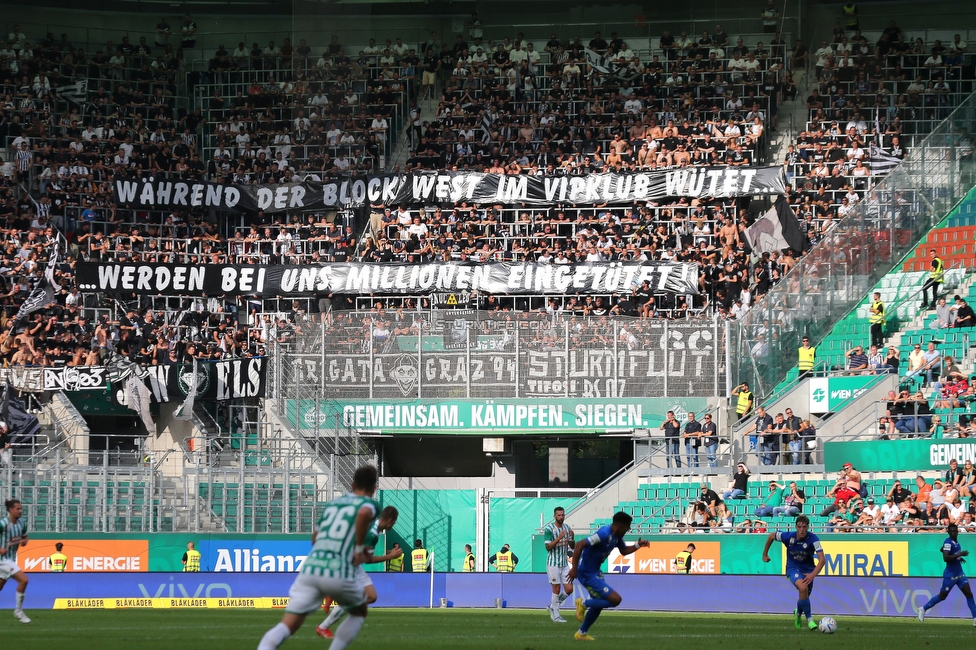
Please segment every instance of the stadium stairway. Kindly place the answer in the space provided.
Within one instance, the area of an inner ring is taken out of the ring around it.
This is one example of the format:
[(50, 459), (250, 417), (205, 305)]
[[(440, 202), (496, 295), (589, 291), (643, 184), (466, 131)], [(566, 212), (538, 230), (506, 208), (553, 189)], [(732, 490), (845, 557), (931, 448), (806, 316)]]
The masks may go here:
[[(929, 250), (934, 247), (944, 261), (947, 271), (943, 292), (958, 288), (965, 291), (970, 291), (975, 278), (969, 273), (976, 265), (976, 190), (975, 187), (949, 214), (918, 243), (902, 264), (882, 278), (860, 303), (836, 324), (830, 333), (816, 344), (818, 364), (827, 368), (843, 368), (846, 361), (845, 352), (855, 345), (862, 344), (867, 348), (870, 343), (868, 312), (875, 291), (879, 292), (889, 312), (886, 330), (886, 345), (893, 345), (901, 350), (902, 364), (907, 363), (907, 353), (911, 348), (906, 337), (919, 335), (918, 328), (922, 327), (918, 293), (927, 278), (930, 263)], [(799, 371), (794, 367), (773, 393), (779, 393), (796, 381)], [(960, 332), (958, 345), (952, 348), (957, 353), (961, 350), (962, 336)], [(934, 317), (934, 311), (924, 318), (926, 326)]]

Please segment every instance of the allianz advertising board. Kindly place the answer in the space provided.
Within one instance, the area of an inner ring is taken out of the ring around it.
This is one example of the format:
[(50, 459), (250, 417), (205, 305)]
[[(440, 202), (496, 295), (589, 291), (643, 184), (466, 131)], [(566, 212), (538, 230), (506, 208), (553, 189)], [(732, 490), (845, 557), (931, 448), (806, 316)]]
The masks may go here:
[(201, 571), (245, 573), (250, 572), (295, 572), (311, 550), (311, 543), (309, 538), (298, 540), (236, 540), (220, 538), (200, 541)]

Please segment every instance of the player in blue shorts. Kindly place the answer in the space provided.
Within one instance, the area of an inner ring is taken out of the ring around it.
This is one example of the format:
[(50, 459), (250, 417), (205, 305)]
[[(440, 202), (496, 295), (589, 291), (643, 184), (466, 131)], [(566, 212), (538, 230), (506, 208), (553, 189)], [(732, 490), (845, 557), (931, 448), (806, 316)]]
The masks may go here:
[(944, 571), (941, 590), (922, 607), (917, 609), (917, 615), (920, 622), (924, 622), (925, 612), (945, 600), (952, 589), (957, 586), (966, 598), (967, 604), (973, 617), (974, 626), (976, 626), (976, 603), (967, 577), (963, 571), (962, 566), (963, 558), (968, 555), (968, 550), (963, 550), (957, 540), (958, 528), (956, 524), (949, 524), (947, 531), (948, 537), (942, 545), (941, 550), (946, 567)]
[(817, 630), (817, 623), (813, 621), (810, 600), (814, 580), (825, 566), (825, 556), (819, 538), (814, 534), (809, 532), (809, 518), (801, 514), (796, 520), (796, 532), (781, 532), (771, 533), (767, 538), (762, 557), (763, 562), (770, 562), (769, 550), (774, 540), (784, 543), (786, 555), (786, 576), (799, 592), (799, 597), (794, 614), (796, 629), (802, 629), (802, 617), (806, 618), (809, 630)]
[(638, 548), (649, 546), (649, 542), (639, 539), (636, 545), (628, 546), (623, 541), (623, 536), (629, 531), (632, 520), (631, 516), (623, 512), (619, 512), (614, 515), (611, 525), (602, 527), (594, 533), (576, 543), (568, 579), (570, 583), (578, 578), (591, 597), (584, 602), (582, 598), (576, 598), (576, 614), (581, 626), (574, 636), (576, 640), (594, 641), (593, 637), (588, 634), (589, 629), (599, 616), (603, 609), (617, 607), (622, 601), (621, 596), (610, 588), (604, 580), (602, 565), (613, 549), (617, 549), (624, 556), (634, 553)]

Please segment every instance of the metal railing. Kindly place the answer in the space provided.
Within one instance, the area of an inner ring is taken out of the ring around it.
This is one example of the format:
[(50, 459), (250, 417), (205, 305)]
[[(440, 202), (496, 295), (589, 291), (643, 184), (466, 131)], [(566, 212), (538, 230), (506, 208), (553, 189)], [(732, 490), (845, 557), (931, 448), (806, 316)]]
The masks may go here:
[(855, 307), (872, 287), (915, 247), (917, 241), (972, 189), (976, 171), (973, 162), (973, 142), (969, 134), (976, 132), (976, 96), (970, 96), (857, 205), (853, 213), (838, 223), (769, 293), (756, 303), (746, 316), (735, 324), (731, 345), (737, 362), (733, 372), (737, 383), (747, 381), (761, 399), (770, 394), (795, 364), (795, 352), (803, 335), (819, 341), (829, 332), (838, 319)]
[[(271, 384), (283, 416), (296, 399), (320, 400), (323, 406), (333, 400), (579, 397), (602, 395), (620, 397), (714, 396), (726, 393), (726, 327), (716, 319), (683, 321), (606, 316), (554, 315), (446, 309), (402, 312), (339, 312), (297, 322), (290, 353), (282, 356)], [(300, 414), (290, 412), (289, 417), (315, 420), (307, 402)], [(380, 326), (389, 327), (389, 336), (379, 334)]]

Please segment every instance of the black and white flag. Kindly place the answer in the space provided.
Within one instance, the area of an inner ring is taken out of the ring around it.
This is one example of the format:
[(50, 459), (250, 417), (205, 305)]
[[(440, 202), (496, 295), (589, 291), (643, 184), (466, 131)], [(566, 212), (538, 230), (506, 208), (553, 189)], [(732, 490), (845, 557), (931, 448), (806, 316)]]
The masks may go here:
[(44, 308), (48, 305), (56, 301), (56, 293), (62, 289), (54, 279), (54, 270), (58, 260), (58, 253), (56, 249), (52, 253), (42, 277), (35, 286), (19, 310), (14, 320), (15, 324), (20, 324), (31, 314)]
[(601, 55), (595, 51), (589, 48), (584, 48), (586, 63), (599, 73), (607, 75), (617, 75), (624, 67), (611, 60), (606, 55)]
[(753, 253), (758, 254), (765, 252), (780, 251), (790, 247), (783, 235), (782, 225), (775, 205), (745, 231), (746, 238)]
[(68, 101), (81, 105), (86, 101), (88, 80), (81, 80), (75, 83), (57, 87), (56, 92), (57, 96)]
[(870, 167), (872, 175), (886, 174), (897, 166), (902, 160), (873, 144), (870, 147)]
[(482, 142), (485, 146), (489, 144), (491, 140), (491, 132), (490, 134), (491, 121), (489, 117), (487, 112), (485, 112), (482, 117)]
[(124, 391), (124, 395), (125, 405), (138, 414), (146, 429), (150, 434), (155, 434), (156, 430), (155, 424), (150, 413), (150, 407), (151, 397), (148, 389), (143, 381), (132, 373), (125, 382)]
[(15, 394), (9, 380), (5, 384), (2, 397), (0, 401), (0, 418), (6, 423), (12, 443), (23, 442), (39, 433), (41, 428), (38, 418), (27, 411), (20, 399)]
[(187, 421), (192, 419), (193, 412), (195, 404), (195, 398), (197, 391), (199, 381), (198, 374), (198, 359), (194, 357), (193, 361), (192, 374), (190, 379), (186, 397), (182, 404), (178, 407), (174, 413), (174, 419)]

